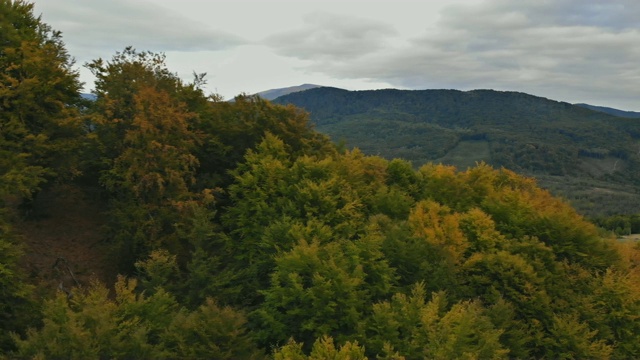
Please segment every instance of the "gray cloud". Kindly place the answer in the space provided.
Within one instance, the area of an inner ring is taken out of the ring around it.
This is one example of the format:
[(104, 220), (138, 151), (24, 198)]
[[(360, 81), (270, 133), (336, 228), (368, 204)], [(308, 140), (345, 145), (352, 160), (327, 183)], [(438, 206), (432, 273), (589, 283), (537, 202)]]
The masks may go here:
[[(392, 3), (374, 2), (365, 8), (356, 2), (317, 3), (314, 9), (325, 9), (343, 14), (313, 13), (302, 18), (302, 27), (269, 35), (274, 26), (282, 29), (307, 10), (302, 2), (297, 7), (287, 3), (265, 4), (254, 12), (237, 3), (182, 1), (180, 7), (168, 0), (164, 4), (175, 7), (176, 11), (161, 6), (159, 0), (43, 0), (36, 3), (36, 13), (43, 13), (43, 20), (57, 30), (62, 30), (70, 54), (77, 56), (79, 64), (100, 57), (107, 57), (129, 45), (141, 50), (160, 51), (175, 54), (199, 51), (200, 68), (208, 71), (217, 60), (225, 62), (224, 73), (238, 71), (238, 78), (246, 75), (246, 69), (239, 66), (249, 57), (263, 73), (280, 71), (288, 67), (287, 77), (297, 74), (303, 82), (314, 78), (329, 78), (341, 83), (366, 81), (402, 88), (451, 88), (464, 89), (487, 88), (520, 91), (564, 101), (585, 102), (640, 111), (640, 67), (636, 66), (640, 55), (640, 25), (636, 18), (640, 11), (640, 0), (471, 0), (450, 2), (437, 17), (431, 2), (399, 1)], [(281, 69), (243, 50), (252, 48), (243, 44), (259, 45), (278, 55), (269, 59)], [(181, 55), (182, 72), (189, 73), (196, 60), (191, 54)], [(224, 31), (225, 28), (245, 34), (251, 42)], [(293, 15), (284, 16), (281, 9), (292, 8)], [(191, 20), (192, 16), (202, 21)]]
[(540, 26), (556, 25), (563, 26), (592, 26), (620, 30), (632, 28), (637, 28), (637, 15), (640, 10), (640, 4), (635, 0), (597, 0), (587, 2), (583, 0), (522, 0), (515, 2), (508, 0), (493, 0), (474, 8), (471, 13), (468, 8), (458, 6), (449, 8), (448, 20), (453, 24), (459, 24), (470, 20), (459, 17), (472, 14), (476, 15), (473, 19), (483, 18), (487, 16), (496, 18), (516, 13), (524, 17), (532, 24), (536, 24)]
[(56, 1), (47, 1), (36, 3), (36, 12), (42, 12), (44, 21), (52, 25), (55, 29), (63, 31), (63, 36), (77, 48), (82, 48), (83, 53), (101, 53), (105, 50), (121, 50), (126, 46), (131, 45), (141, 50), (163, 51), (211, 51), (227, 49), (245, 42), (236, 36), (200, 23), (196, 23), (151, 2), (120, 0), (65, 0), (63, 7)]
[(315, 13), (304, 17), (305, 28), (273, 35), (266, 38), (263, 42), (271, 47), (279, 54), (294, 57), (305, 60), (327, 61), (352, 59), (383, 49), (388, 38), (396, 34), (392, 26), (379, 21), (353, 17), (323, 13)]
[[(486, 88), (522, 91), (559, 100), (575, 102), (588, 101), (607, 104), (637, 111), (640, 94), (640, 69), (637, 64), (640, 54), (640, 24), (632, 17), (640, 13), (640, 2), (630, 0), (585, 2), (576, 0), (543, 1), (535, 0), (515, 1), (503, 0), (489, 0), (475, 5), (452, 6), (443, 12), (435, 30), (415, 36), (406, 46), (400, 43), (383, 48), (371, 46), (359, 56), (353, 54), (340, 60), (337, 56), (330, 62), (320, 58), (310, 64), (308, 70), (346, 78), (362, 78), (386, 82), (398, 87), (413, 88), (452, 88), (463, 89)], [(314, 49), (306, 49), (307, 59), (313, 59)], [(318, 46), (314, 52), (321, 53), (322, 47)]]

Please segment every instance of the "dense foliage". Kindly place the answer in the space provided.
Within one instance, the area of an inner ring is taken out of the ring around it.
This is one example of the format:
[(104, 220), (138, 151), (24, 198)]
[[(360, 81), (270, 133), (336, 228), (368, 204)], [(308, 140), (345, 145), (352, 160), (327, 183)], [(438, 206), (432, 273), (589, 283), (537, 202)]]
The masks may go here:
[(318, 130), (372, 155), (378, 155), (388, 159), (403, 158), (411, 161), (416, 168), (428, 162), (440, 162), (464, 169), (475, 166), (475, 162), (485, 162), (497, 168), (502, 167), (537, 178), (542, 186), (567, 199), (583, 214), (590, 216), (640, 212), (640, 197), (635, 190), (640, 183), (640, 160), (637, 143), (640, 136), (640, 124), (634, 119), (623, 118), (577, 106), (521, 93), (486, 90), (461, 91), (453, 90), (425, 90), (415, 91), (401, 90), (349, 91), (333, 88), (316, 88), (283, 96), (273, 101), (282, 104), (293, 104), (308, 110)]
[(25, 327), (31, 325), (38, 312), (29, 295), (31, 287), (25, 283), (17, 267), (21, 252), (20, 240), (13, 230), (11, 210), (17, 207), (24, 216), (30, 215), (32, 198), (47, 184), (71, 178), (78, 173), (79, 118), (77, 108), (80, 102), (78, 74), (71, 69), (73, 63), (64, 48), (60, 33), (53, 30), (33, 14), (33, 5), (20, 1), (0, 0), (0, 266), (0, 349), (10, 348), (9, 331), (23, 331)]
[(640, 234), (640, 214), (624, 215), (620, 215), (616, 215), (605, 217), (604, 216), (600, 217), (593, 218), (592, 222), (602, 228), (611, 231), (619, 236), (635, 234)]
[[(410, 161), (367, 156), (358, 150), (340, 150), (310, 126), (306, 113), (292, 106), (276, 105), (256, 97), (240, 96), (230, 103), (202, 92), (203, 74), (186, 84), (166, 68), (163, 55), (127, 48), (107, 61), (99, 59), (87, 64), (97, 77), (94, 103), (76, 103), (78, 84), (57, 34), (53, 41), (65, 62), (46, 61), (67, 81), (63, 92), (38, 83), (37, 75), (30, 83), (48, 100), (21, 108), (13, 100), (26, 101), (12, 84), (2, 82), (2, 126), (17, 132), (2, 132), (1, 150), (8, 160), (0, 164), (0, 348), (11, 358), (63, 358), (378, 359), (635, 358), (640, 357), (640, 249), (636, 243), (621, 243), (607, 237), (566, 203), (542, 189), (532, 179), (481, 163), (462, 172), (451, 166), (428, 163), (416, 170)], [(112, 250), (108, 256), (121, 272), (113, 283), (92, 282), (67, 293), (40, 291), (37, 298), (20, 270), (20, 237), (11, 226), (20, 221), (19, 204), (57, 181), (101, 190), (107, 222), (102, 236)], [(50, 30), (32, 15), (32, 5), (19, 1), (1, 1), (1, 11), (19, 20), (1, 24), (28, 38), (30, 26)], [(3, 68), (3, 80), (11, 77), (13, 65)], [(49, 38), (35, 38), (34, 44), (48, 44)], [(3, 53), (26, 42), (14, 42)]]

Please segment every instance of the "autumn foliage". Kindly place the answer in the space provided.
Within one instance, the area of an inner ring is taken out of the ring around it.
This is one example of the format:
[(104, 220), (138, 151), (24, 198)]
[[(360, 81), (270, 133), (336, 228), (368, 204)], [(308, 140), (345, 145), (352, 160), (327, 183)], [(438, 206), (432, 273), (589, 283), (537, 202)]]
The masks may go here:
[[(201, 74), (188, 84), (166, 69), (163, 55), (127, 48), (107, 61), (99, 59), (86, 65), (96, 75), (95, 102), (80, 103), (77, 79), (59, 36), (34, 17), (30, 3), (2, 0), (0, 6), (3, 16), (0, 102), (0, 211), (0, 347), (12, 358), (170, 358), (381, 359), (634, 358), (640, 356), (640, 248), (635, 244), (617, 242), (531, 180), (506, 169), (495, 169), (482, 163), (465, 171), (432, 163), (415, 170), (410, 162), (365, 155), (357, 149), (341, 150), (310, 126), (307, 114), (294, 107), (275, 105), (260, 98), (242, 95), (230, 103), (204, 93)], [(67, 293), (40, 290), (38, 298), (19, 268), (21, 238), (11, 229), (21, 204), (55, 181), (97, 188), (105, 207), (103, 236), (111, 251), (107, 255), (120, 271), (115, 283), (90, 283)]]

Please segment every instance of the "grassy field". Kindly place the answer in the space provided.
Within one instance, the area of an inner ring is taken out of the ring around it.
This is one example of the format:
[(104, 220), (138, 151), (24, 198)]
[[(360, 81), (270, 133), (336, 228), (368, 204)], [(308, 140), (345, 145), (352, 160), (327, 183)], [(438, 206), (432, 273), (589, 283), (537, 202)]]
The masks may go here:
[(618, 171), (624, 171), (628, 166), (626, 161), (610, 156), (601, 159), (595, 158), (582, 158), (581, 160), (580, 169), (584, 171), (594, 177), (600, 177), (604, 175), (611, 174)]
[(631, 235), (626, 235), (619, 237), (619, 240), (624, 241), (640, 242), (640, 234), (629, 234)]
[(436, 163), (451, 164), (456, 166), (461, 172), (469, 168), (475, 166), (477, 162), (484, 162), (488, 163), (491, 162), (491, 156), (489, 142), (485, 141), (460, 141), (457, 146), (452, 149), (444, 156), (434, 161)]
[(609, 216), (619, 214), (631, 214), (640, 213), (640, 195), (638, 192), (638, 188), (632, 185), (615, 183), (610, 181), (584, 177), (539, 175), (536, 176), (538, 184), (542, 187), (548, 190), (553, 194), (562, 198), (567, 201), (582, 214), (588, 216)]

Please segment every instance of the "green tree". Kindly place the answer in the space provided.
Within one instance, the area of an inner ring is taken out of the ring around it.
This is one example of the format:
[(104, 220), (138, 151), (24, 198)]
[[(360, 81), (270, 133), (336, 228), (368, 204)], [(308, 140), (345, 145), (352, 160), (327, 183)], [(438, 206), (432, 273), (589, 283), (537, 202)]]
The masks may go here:
[(360, 186), (369, 175), (363, 171), (365, 162), (361, 155), (311, 156), (294, 157), (286, 143), (274, 135), (268, 133), (255, 150), (248, 151), (243, 162), (232, 173), (236, 181), (228, 187), (230, 205), (221, 216), (226, 236), (217, 237), (223, 248), (216, 250), (228, 256), (222, 278), (228, 279), (228, 284), (220, 289), (228, 294), (230, 303), (254, 306), (261, 301), (258, 291), (269, 287), (269, 275), (275, 267), (274, 256), (280, 251), (288, 251), (301, 239), (317, 238), (322, 243), (342, 239), (356, 240), (366, 227), (366, 210), (362, 198), (374, 192), (367, 186)]
[[(636, 266), (628, 270), (616, 269), (610, 269), (599, 276), (590, 276), (585, 282), (591, 284), (589, 293), (580, 294), (587, 303), (585, 307), (588, 311), (590, 329), (598, 330), (597, 334), (593, 331), (593, 340), (587, 344), (599, 345), (598, 340), (606, 340), (608, 345), (613, 345), (612, 357), (622, 359), (636, 357), (640, 352), (640, 269)], [(582, 327), (587, 327), (583, 323)]]
[(44, 319), (42, 328), (30, 328), (25, 338), (13, 334), (18, 350), (11, 355), (16, 357), (101, 359), (106, 358), (122, 359), (135, 358), (196, 358), (211, 357), (225, 359), (243, 358), (252, 359), (263, 358), (262, 353), (255, 346), (245, 327), (246, 320), (242, 314), (230, 308), (219, 306), (210, 298), (193, 312), (181, 307), (172, 295), (158, 287), (152, 295), (147, 296), (139, 291), (137, 280), (120, 277), (115, 285), (115, 298), (109, 295), (109, 290), (101, 284), (95, 283), (87, 290), (75, 292), (72, 299), (60, 293), (54, 298), (43, 302)]
[(338, 240), (322, 245), (316, 239), (309, 242), (303, 239), (289, 252), (283, 253), (276, 258), (276, 268), (271, 277), (271, 287), (264, 291), (265, 301), (253, 314), (253, 319), (259, 327), (257, 335), (264, 346), (281, 344), (290, 337), (309, 345), (317, 338), (323, 335), (335, 336), (338, 341), (346, 340), (351, 336), (361, 333), (362, 320), (368, 311), (369, 303), (375, 298), (388, 294), (391, 289), (390, 282), (394, 279), (391, 271), (379, 256), (372, 256), (372, 248), (375, 244), (364, 238), (355, 242)]
[(196, 112), (207, 108), (207, 99), (198, 87), (204, 80), (197, 75), (194, 84), (186, 84), (166, 68), (164, 55), (147, 52), (138, 52), (130, 47), (117, 54), (108, 62), (98, 59), (86, 65), (97, 77), (95, 92), (98, 98), (92, 108), (92, 119), (95, 123), (95, 134), (101, 159), (99, 163), (100, 181), (111, 196), (108, 233), (113, 242), (114, 252), (128, 256), (120, 256), (122, 269), (129, 271), (136, 260), (154, 249), (163, 248), (178, 256), (178, 261), (183, 265), (192, 249), (186, 230), (196, 213), (213, 210), (213, 190), (197, 186), (196, 179), (199, 162), (194, 152), (204, 139), (198, 129), (201, 114)]
[(147, 258), (136, 262), (135, 266), (138, 272), (138, 280), (140, 284), (140, 288), (144, 290), (147, 295), (151, 294), (160, 289), (164, 289), (174, 294), (178, 291), (173, 291), (180, 282), (180, 271), (177, 264), (175, 255), (170, 254), (167, 250), (161, 249), (156, 249), (151, 252)]
[(246, 325), (246, 319), (243, 314), (227, 306), (223, 307), (219, 305), (211, 298), (209, 298), (193, 312), (181, 311), (176, 315), (162, 337), (163, 346), (172, 352), (179, 358), (190, 358), (199, 359), (203, 358), (224, 359), (262, 359), (266, 358), (261, 350), (257, 348)]
[(590, 358), (607, 359), (611, 357), (613, 347), (607, 344), (602, 340), (594, 339), (598, 331), (590, 329), (588, 325), (571, 316), (554, 316), (553, 320), (553, 324), (550, 330), (551, 334), (545, 347), (547, 355), (544, 357), (561, 359)]
[(0, 220), (0, 351), (5, 352), (13, 348), (13, 342), (9, 336), (10, 332), (15, 332), (23, 334), (28, 326), (32, 326), (39, 315), (37, 304), (32, 296), (33, 286), (26, 284), (26, 279), (18, 265), (19, 260), (22, 255), (19, 247), (16, 243), (16, 239), (9, 226), (1, 217)]
[(232, 102), (214, 101), (210, 103), (209, 115), (202, 118), (200, 129), (205, 136), (204, 144), (201, 148), (198, 156), (202, 165), (202, 175), (215, 177), (216, 186), (224, 186), (233, 180), (225, 172), (236, 167), (237, 164), (242, 162), (247, 150), (256, 148), (268, 133), (276, 136), (284, 143), (287, 151), (297, 156), (305, 154), (310, 155), (330, 154), (335, 152), (335, 148), (331, 145), (329, 138), (314, 130), (307, 113), (298, 108), (291, 106), (276, 105), (259, 97), (239, 95)]
[(0, 0), (0, 7), (0, 335), (0, 351), (6, 351), (12, 347), (8, 332), (15, 331), (21, 333), (38, 317), (38, 310), (31, 296), (32, 287), (27, 285), (18, 265), (21, 257), (20, 239), (15, 233), (12, 225), (15, 206), (21, 202), (26, 205), (24, 216), (37, 192), (48, 183), (70, 179), (79, 174), (78, 156), (80, 140), (79, 113), (76, 107), (80, 101), (78, 74), (73, 68), (73, 61), (66, 51), (60, 32), (55, 31), (34, 14), (33, 4), (25, 1)]
[(56, 179), (69, 179), (80, 174), (78, 162), (80, 127), (80, 120), (77, 107), (80, 101), (78, 74), (73, 68), (73, 61), (66, 51), (60, 32), (54, 30), (33, 14), (33, 4), (23, 1), (1, 0), (0, 5), (0, 108), (0, 190), (9, 187), (10, 194), (29, 199), (46, 183)]
[[(545, 350), (544, 339), (550, 336), (548, 330), (553, 320), (553, 311), (552, 300), (546, 290), (543, 275), (536, 272), (534, 267), (522, 256), (513, 254), (506, 251), (499, 251), (495, 253), (475, 253), (459, 268), (464, 298), (478, 298), (489, 307), (505, 301), (512, 305), (515, 312), (514, 320), (523, 320), (526, 324), (527, 331), (526, 335), (521, 333), (521, 326), (516, 324), (512, 327), (522, 339), (526, 339), (526, 349), (532, 352), (527, 356), (543, 356)], [(514, 334), (505, 334), (509, 338), (514, 338)]]
[(274, 359), (279, 360), (319, 360), (324, 359), (347, 360), (363, 360), (367, 359), (364, 349), (355, 342), (348, 342), (336, 349), (333, 339), (327, 335), (316, 340), (313, 344), (311, 352), (308, 356), (304, 354), (303, 345), (292, 340), (287, 344), (277, 350), (274, 354)]
[(543, 287), (544, 281), (527, 260), (521, 256), (512, 254), (505, 251), (489, 254), (477, 253), (473, 255), (462, 265), (461, 274), (470, 297), (480, 296), (483, 301), (488, 304), (494, 304), (502, 297), (514, 303), (522, 318), (546, 320), (545, 316), (550, 318), (549, 305), (551, 301)]
[(478, 301), (470, 301), (460, 302), (449, 308), (444, 292), (433, 293), (431, 300), (427, 302), (424, 283), (415, 284), (410, 296), (398, 293), (389, 301), (373, 304), (373, 314), (369, 319), (364, 344), (371, 355), (396, 351), (401, 355), (411, 359), (418, 358), (451, 359), (455, 358), (484, 359), (492, 359), (507, 358), (508, 352), (500, 343), (500, 337), (503, 331), (496, 329), (486, 311)]
[(433, 291), (447, 289), (452, 292), (456, 292), (457, 282), (455, 275), (457, 265), (462, 259), (468, 245), (463, 233), (460, 228), (460, 216), (447, 207), (430, 200), (424, 200), (415, 204), (411, 209), (407, 219), (399, 221), (394, 221), (385, 216), (379, 215), (372, 218), (372, 222), (376, 223), (383, 235), (382, 249), (389, 264), (396, 269), (399, 276), (399, 284), (407, 289), (417, 282), (429, 280), (429, 291)]
[(139, 52), (128, 46), (124, 51), (116, 53), (109, 62), (99, 58), (85, 65), (93, 74), (96, 78), (94, 91), (96, 99), (91, 108), (93, 115), (92, 119), (100, 142), (104, 164), (109, 168), (111, 164), (126, 148), (125, 139), (127, 131), (131, 129), (135, 116), (139, 115), (135, 98), (142, 88), (152, 88), (160, 92), (168, 93), (172, 98), (182, 86), (181, 80), (166, 68), (164, 55), (150, 52)]

